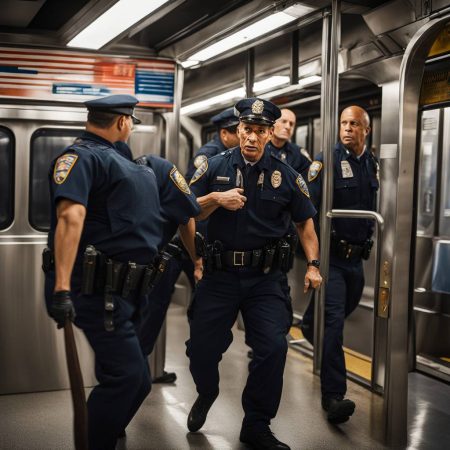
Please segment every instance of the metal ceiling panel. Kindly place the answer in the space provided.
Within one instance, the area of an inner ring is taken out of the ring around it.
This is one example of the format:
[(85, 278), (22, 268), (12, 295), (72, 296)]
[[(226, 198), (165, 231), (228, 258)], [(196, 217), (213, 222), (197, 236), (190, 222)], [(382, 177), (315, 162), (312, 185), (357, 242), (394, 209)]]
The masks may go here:
[(410, 23), (416, 19), (415, 14), (415, 10), (408, 0), (394, 0), (364, 14), (363, 17), (369, 27), (375, 35), (380, 35), (392, 30), (397, 29)]
[(33, 19), (45, 2), (45, 0), (36, 0), (32, 1), (26, 0), (2, 0), (1, 3), (0, 26), (9, 27), (27, 27), (28, 25)]

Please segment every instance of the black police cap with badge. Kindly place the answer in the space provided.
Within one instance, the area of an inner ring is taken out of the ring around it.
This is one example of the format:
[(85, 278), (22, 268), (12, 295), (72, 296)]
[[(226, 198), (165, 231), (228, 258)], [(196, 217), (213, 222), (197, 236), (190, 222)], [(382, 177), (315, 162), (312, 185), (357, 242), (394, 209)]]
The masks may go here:
[(134, 108), (139, 101), (137, 98), (131, 95), (119, 94), (121, 95), (113, 95), (87, 101), (83, 103), (91, 113), (96, 111), (122, 115), (131, 116), (134, 124), (140, 124), (141, 122), (138, 118), (134, 116)]
[(212, 117), (211, 119), (212, 123), (220, 129), (234, 128), (239, 124), (239, 120), (235, 113), (234, 108), (227, 108), (227, 109)]
[(272, 126), (281, 115), (280, 109), (274, 104), (265, 100), (257, 98), (247, 98), (239, 101), (234, 107), (236, 116), (238, 116), (240, 121), (251, 124)]

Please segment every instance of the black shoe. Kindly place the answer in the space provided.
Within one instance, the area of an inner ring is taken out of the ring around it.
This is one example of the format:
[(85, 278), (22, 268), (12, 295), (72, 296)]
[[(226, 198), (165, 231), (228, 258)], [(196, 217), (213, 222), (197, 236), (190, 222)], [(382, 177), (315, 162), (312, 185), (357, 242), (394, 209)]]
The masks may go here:
[(240, 435), (240, 441), (244, 443), (257, 450), (290, 450), (290, 447), (286, 444), (278, 440), (271, 431), (269, 427), (265, 429), (261, 430), (253, 429), (249, 427), (242, 427)]
[(161, 383), (170, 384), (168, 383), (173, 383), (177, 380), (177, 376), (176, 373), (172, 372), (167, 372), (164, 370), (162, 375), (158, 377), (155, 377), (152, 381), (153, 384)]
[(192, 407), (190, 412), (188, 418), (187, 424), (189, 431), (194, 432), (198, 431), (205, 423), (208, 412), (218, 395), (218, 393), (212, 396), (198, 395), (197, 399)]
[(339, 399), (327, 397), (322, 397), (322, 407), (327, 413), (327, 418), (330, 423), (337, 424), (343, 423), (348, 421), (350, 417), (354, 412), (355, 408), (355, 403), (348, 399)]

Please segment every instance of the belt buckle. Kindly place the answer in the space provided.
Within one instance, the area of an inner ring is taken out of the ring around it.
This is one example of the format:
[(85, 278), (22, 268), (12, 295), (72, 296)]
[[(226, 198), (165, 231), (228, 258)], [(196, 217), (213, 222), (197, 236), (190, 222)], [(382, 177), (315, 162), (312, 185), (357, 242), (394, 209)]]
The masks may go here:
[[(233, 254), (233, 265), (236, 266), (244, 266), (244, 258), (245, 252), (240, 252), (234, 251)], [(240, 257), (240, 262), (239, 260)], [(237, 258), (238, 256), (238, 260)]]

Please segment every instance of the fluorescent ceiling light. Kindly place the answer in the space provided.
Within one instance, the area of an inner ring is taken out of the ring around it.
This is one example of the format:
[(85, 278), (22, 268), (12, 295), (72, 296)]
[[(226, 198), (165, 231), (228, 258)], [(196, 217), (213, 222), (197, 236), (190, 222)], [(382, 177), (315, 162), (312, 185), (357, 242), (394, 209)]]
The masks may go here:
[(113, 39), (118, 35), (148, 15), (167, 2), (169, 0), (120, 0), (73, 38), (66, 46), (93, 49), (98, 49), (102, 47)]
[(199, 61), (195, 60), (187, 60), (182, 62), (181, 63), (182, 67), (185, 68), (189, 68), (198, 64), (199, 64)]
[(290, 79), (289, 76), (274, 76), (270, 77), (254, 83), (253, 87), (253, 91), (256, 93), (260, 92), (276, 87), (286, 84), (288, 84)]
[(296, 85), (299, 87), (304, 87), (321, 81), (321, 76), (313, 75), (299, 80), (298, 84)]
[(185, 106), (180, 109), (180, 113), (184, 115), (188, 115), (208, 108), (210, 106), (245, 97), (245, 88), (238, 88), (233, 90), (192, 104)]
[(298, 19), (300, 17), (314, 10), (314, 8), (300, 5), (295, 5), (281, 12), (275, 13), (260, 20), (205, 48), (190, 56), (187, 60), (196, 60), (202, 62), (236, 47), (244, 45), (260, 36), (268, 33)]

